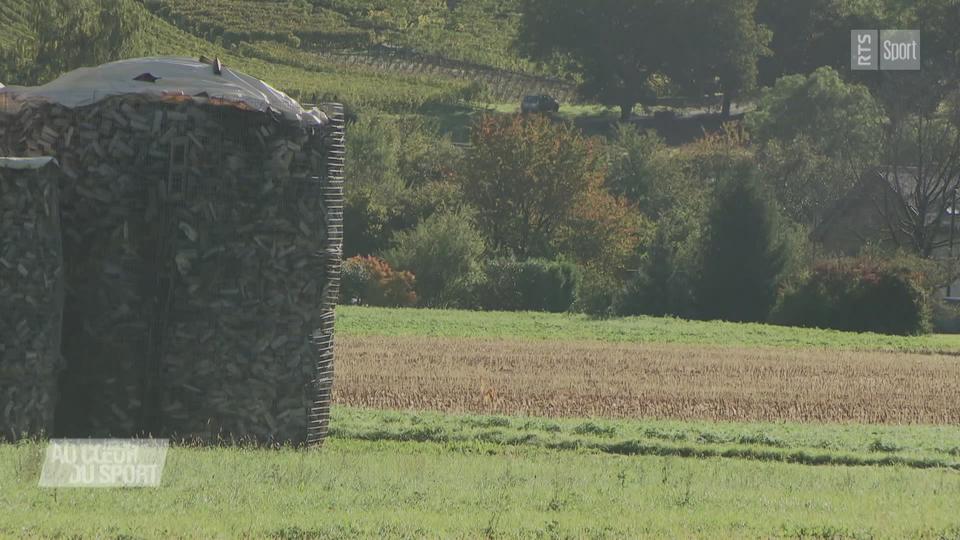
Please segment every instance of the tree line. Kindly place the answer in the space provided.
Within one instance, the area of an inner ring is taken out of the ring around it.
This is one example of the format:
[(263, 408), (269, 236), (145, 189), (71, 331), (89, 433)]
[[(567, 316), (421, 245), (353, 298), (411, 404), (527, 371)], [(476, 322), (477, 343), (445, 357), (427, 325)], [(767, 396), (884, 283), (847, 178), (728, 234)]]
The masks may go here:
[[(551, 283), (568, 296), (549, 305), (601, 314), (646, 314), (838, 327), (906, 333), (930, 330), (936, 289), (955, 276), (954, 261), (935, 257), (944, 242), (940, 220), (959, 181), (956, 55), (950, 20), (960, 22), (960, 12), (946, 0), (850, 2), (757, 0), (656, 2), (552, 2), (525, 0), (517, 47), (534, 59), (564, 63), (580, 77), (580, 90), (586, 97), (622, 108), (624, 120), (636, 104), (656, 104), (660, 97), (718, 92), (753, 105), (744, 119), (686, 145), (671, 148), (656, 134), (622, 121), (606, 137), (587, 137), (566, 122), (534, 115), (481, 116), (471, 126), (471, 145), (460, 150), (421, 119), (364, 118), (351, 130), (351, 152), (365, 159), (352, 161), (347, 200), (346, 255), (378, 255), (388, 265), (409, 273), (406, 286), (422, 305), (471, 307), (528, 306), (547, 295), (529, 291), (533, 283)], [(819, 250), (812, 232), (823, 225), (840, 202), (873, 177), (897, 170), (912, 171), (890, 195), (895, 203), (883, 209), (878, 242), (865, 242), (854, 259)], [(922, 72), (851, 72), (849, 66), (849, 28), (920, 28), (924, 39)], [(517, 298), (487, 302), (494, 290), (512, 286)], [(357, 260), (345, 267), (365, 277)], [(874, 305), (893, 302), (881, 317)]]

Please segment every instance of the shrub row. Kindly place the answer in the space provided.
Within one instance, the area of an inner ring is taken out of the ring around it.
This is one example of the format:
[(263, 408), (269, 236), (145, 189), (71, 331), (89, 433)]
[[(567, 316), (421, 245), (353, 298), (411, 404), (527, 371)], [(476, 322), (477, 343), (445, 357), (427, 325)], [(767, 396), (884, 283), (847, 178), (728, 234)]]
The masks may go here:
[[(906, 266), (860, 258), (829, 261), (818, 264), (805, 279), (782, 294), (770, 317), (772, 323), (793, 326), (825, 328), (849, 331), (907, 335), (929, 332), (932, 324), (931, 309), (922, 274)], [(572, 309), (576, 301), (582, 304), (590, 289), (580, 291), (581, 273), (574, 263), (541, 259), (493, 259), (486, 263), (481, 280), (455, 300), (463, 307), (478, 307), (486, 310), (563, 312)], [(416, 281), (412, 272), (393, 270), (386, 261), (373, 256), (357, 256), (344, 261), (341, 290), (342, 302), (386, 306), (415, 306), (419, 299), (415, 291)], [(614, 290), (611, 283), (604, 290)]]
[(485, 281), (479, 285), (477, 300), (482, 308), (488, 310), (513, 311), (538, 311), (561, 312), (568, 311), (576, 298), (579, 273), (575, 264), (567, 262), (542, 259), (517, 260), (513, 259), (497, 259), (489, 261), (485, 268)]
[(865, 259), (842, 259), (818, 264), (804, 281), (783, 295), (771, 315), (772, 322), (785, 325), (826, 328), (850, 331), (868, 331), (889, 334), (917, 334), (930, 331), (931, 321), (929, 303), (921, 274), (904, 266)]
[[(539, 311), (562, 312), (570, 309), (576, 299), (579, 273), (575, 264), (569, 262), (540, 259), (517, 260), (513, 259), (493, 259), (485, 265), (482, 277), (473, 287), (461, 293), (463, 298), (450, 299), (459, 305), (467, 307), (479, 307), (486, 310), (519, 311)], [(341, 302), (365, 304), (379, 306), (412, 306), (417, 304), (418, 296), (415, 291), (415, 277), (411, 272), (393, 270), (386, 261), (373, 256), (356, 256), (348, 259), (343, 265), (341, 287)]]

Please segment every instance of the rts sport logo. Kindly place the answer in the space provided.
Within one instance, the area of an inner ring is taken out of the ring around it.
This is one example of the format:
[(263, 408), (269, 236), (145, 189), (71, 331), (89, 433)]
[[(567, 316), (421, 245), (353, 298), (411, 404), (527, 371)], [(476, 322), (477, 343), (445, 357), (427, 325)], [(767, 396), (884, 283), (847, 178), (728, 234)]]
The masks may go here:
[(851, 70), (917, 70), (921, 69), (920, 58), (920, 30), (851, 30)]

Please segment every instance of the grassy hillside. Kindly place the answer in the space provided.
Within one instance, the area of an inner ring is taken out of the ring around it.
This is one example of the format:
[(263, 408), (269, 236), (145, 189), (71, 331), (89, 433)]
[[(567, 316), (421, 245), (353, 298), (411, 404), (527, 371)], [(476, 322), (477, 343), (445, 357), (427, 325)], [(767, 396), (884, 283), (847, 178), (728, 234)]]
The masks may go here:
[(208, 0), (201, 2), (190, 0), (161, 0), (145, 3), (151, 10), (173, 24), (193, 34), (213, 40), (219, 39), (227, 43), (267, 39), (283, 41), (292, 35), (315, 46), (332, 43), (347, 46), (352, 44), (363, 45), (369, 42), (367, 32), (355, 27), (340, 13), (320, 6), (314, 7), (304, 3), (277, 1), (231, 0)]
[(556, 73), (533, 64), (520, 56), (513, 48), (519, 17), (516, 0), (484, 0), (458, 3), (454, 8), (437, 1), (409, 2), (318, 0), (311, 4), (307, 0), (291, 1), (217, 0), (199, 3), (188, 0), (155, 0), (145, 4), (156, 14), (172, 24), (197, 36), (262, 58), (264, 49), (268, 51), (268, 61), (313, 69), (318, 66), (333, 66), (402, 77), (413, 75), (432, 84), (474, 81), (482, 88), (485, 101), (504, 101), (516, 104), (524, 94), (550, 92), (566, 102), (576, 99), (573, 85), (542, 77)]
[(594, 340), (609, 342), (698, 344), (717, 346), (808, 347), (869, 351), (930, 352), (960, 355), (960, 335), (895, 336), (745, 323), (733, 323), (717, 321), (690, 321), (672, 318), (638, 317), (599, 319), (577, 314), (566, 314), (417, 309), (397, 309), (349, 306), (339, 306), (337, 310), (337, 331), (343, 334), (361, 336), (424, 336), (462, 338), (506, 338), (573, 341)]
[[(129, 0), (129, 12), (142, 20), (141, 29), (129, 49), (122, 55), (126, 57), (161, 55), (218, 56), (228, 65), (264, 80), (299, 99), (309, 102), (315, 94), (318, 99), (337, 99), (356, 107), (368, 107), (389, 111), (411, 111), (426, 104), (439, 103), (456, 103), (469, 96), (473, 88), (468, 82), (445, 78), (387, 73), (369, 69), (340, 66), (313, 58), (302, 58), (299, 51), (274, 43), (265, 43), (232, 48), (226, 48), (184, 31), (145, 9), (142, 4)], [(9, 0), (0, 7), (0, 40), (30, 39), (30, 26), (27, 22), (30, 0)], [(0, 72), (0, 83), (17, 84), (16, 76)]]
[(159, 15), (194, 34), (231, 43), (265, 40), (289, 41), (288, 36), (294, 36), (305, 49), (366, 49), (381, 44), (451, 61), (457, 61), (522, 72), (538, 73), (537, 67), (517, 54), (512, 47), (519, 21), (518, 0), (475, 0), (451, 3), (455, 8), (442, 1), (372, 0), (306, 0), (290, 1), (236, 0), (208, 0), (202, 3), (191, 0), (156, 0), (147, 3)]
[(30, 32), (28, 20), (29, 8), (29, 2), (22, 0), (9, 0), (0, 3), (0, 46), (9, 46), (18, 39), (26, 38), (30, 38)]
[[(311, 101), (314, 94), (342, 101), (355, 108), (369, 108), (390, 112), (413, 112), (430, 105), (443, 104), (454, 104), (470, 99), (478, 94), (478, 88), (469, 81), (414, 73), (398, 74), (363, 65), (345, 65), (309, 52), (268, 41), (240, 45), (236, 50), (226, 54), (240, 65), (248, 66), (249, 73), (267, 73), (282, 90), (303, 101)], [(255, 75), (264, 78), (268, 76)]]
[[(442, 130), (463, 141), (465, 127), (479, 110), (516, 110), (523, 94), (550, 93), (567, 103), (577, 99), (574, 86), (523, 60), (512, 48), (518, 16), (516, 0), (486, 0), (459, 3), (449, 10), (445, 2), (354, 1), (322, 0), (269, 1), (261, 0), (212, 0), (206, 3), (189, 0), (122, 0), (124, 17), (138, 20), (140, 28), (131, 44), (114, 59), (157, 55), (218, 56), (228, 65), (264, 80), (302, 102), (340, 101), (353, 111), (395, 115), (418, 114), (434, 119)], [(8, 0), (0, 5), (0, 45), (8, 52), (17, 51), (15, 44), (33, 39), (31, 23), (31, 0)], [(0, 83), (11, 85), (26, 83), (16, 71), (6, 71), (4, 62), (0, 61)]]

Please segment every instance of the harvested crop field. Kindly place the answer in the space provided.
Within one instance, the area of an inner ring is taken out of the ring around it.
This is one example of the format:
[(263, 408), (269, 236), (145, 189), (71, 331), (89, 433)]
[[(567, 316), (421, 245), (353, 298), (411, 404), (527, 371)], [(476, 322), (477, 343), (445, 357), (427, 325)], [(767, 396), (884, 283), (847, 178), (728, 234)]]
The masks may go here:
[(339, 336), (334, 402), (345, 405), (378, 408), (579, 417), (702, 419), (706, 420), (954, 424), (960, 423), (960, 359), (952, 355), (749, 347), (707, 347), (693, 345), (539, 341), (451, 338), (356, 336)]

